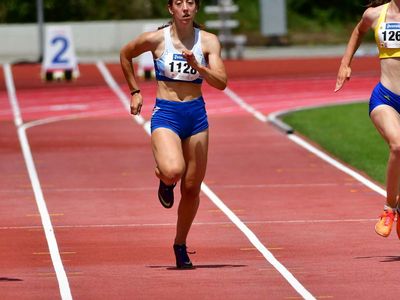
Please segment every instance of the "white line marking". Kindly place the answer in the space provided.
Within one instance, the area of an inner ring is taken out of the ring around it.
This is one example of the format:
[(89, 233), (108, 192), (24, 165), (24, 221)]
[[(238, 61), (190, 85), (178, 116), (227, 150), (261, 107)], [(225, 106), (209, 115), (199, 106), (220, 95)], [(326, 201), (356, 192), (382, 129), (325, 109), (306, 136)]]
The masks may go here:
[[(125, 94), (114, 79), (103, 62), (99, 60), (96, 64), (97, 67), (104, 78), (106, 82), (109, 86), (114, 92), (115, 93), (122, 104), (127, 111), (130, 112), (130, 103), (129, 105), (130, 100)], [(146, 132), (150, 135), (151, 134), (150, 129), (150, 122), (146, 122), (144, 118), (139, 115), (135, 115), (137, 116), (133, 116), (133, 118), (137, 123), (143, 127)]]
[[(276, 224), (294, 225), (303, 224), (310, 224), (333, 223), (353, 223), (372, 222), (376, 222), (376, 218), (372, 219), (352, 219), (330, 220), (291, 220), (283, 221), (285, 220), (267, 221), (251, 221), (245, 223), (247, 224), (255, 225)], [(176, 226), (176, 223), (147, 223), (139, 224), (133, 223), (135, 224), (97, 224), (75, 225), (57, 225), (53, 227), (56, 228), (65, 229), (84, 228), (88, 229), (93, 228), (116, 228), (153, 227), (171, 227)], [(2, 226), (0, 230), (19, 230), (40, 229), (43, 227), (37, 226)], [(229, 225), (233, 222), (194, 222), (192, 226), (218, 226)]]
[(301, 138), (295, 135), (292, 134), (287, 137), (294, 142), (320, 158), (333, 166), (347, 174), (379, 194), (386, 197), (386, 191), (368, 179), (346, 166), (341, 163), (313, 146)]
[(219, 197), (204, 184), (202, 184), (202, 190), (212, 201), (220, 210), (224, 212), (227, 216), (245, 235), (249, 240), (258, 250), (273, 267), (279, 272), (298, 293), (305, 299), (315, 299), (315, 297), (289, 272), (274, 256), (261, 242), (257, 237), (236, 215), (221, 201)]
[(339, 104), (351, 104), (365, 102), (367, 101), (364, 99), (359, 99), (357, 100), (349, 100), (332, 103), (311, 105), (303, 106), (304, 107), (299, 106), (294, 108), (276, 111), (270, 113), (267, 117), (267, 121), (271, 123), (283, 131), (287, 133), (293, 133), (294, 131), (292, 127), (287, 124), (283, 122), (280, 118), (280, 116), (285, 115), (292, 112), (301, 111), (305, 109), (311, 109), (323, 107), (336, 106)]
[(236, 103), (245, 110), (251, 114), (259, 120), (263, 122), (265, 122), (267, 121), (267, 117), (260, 112), (255, 109), (251, 106), (249, 105), (240, 97), (230, 89), (228, 88), (227, 87), (224, 91), (225, 94), (229, 97)]
[[(272, 254), (258, 239), (247, 227), (245, 228), (241, 229), (263, 255), (281, 274), (304, 299), (315, 299), (313, 295), (303, 286), (300, 283)], [(268, 118), (260, 112), (255, 109), (250, 105), (248, 104), (240, 97), (230, 89), (226, 88), (224, 92), (236, 103), (256, 118), (262, 122), (267, 122)], [(227, 216), (230, 218), (232, 216)]]
[[(298, 136), (291, 134), (287, 137), (294, 142), (333, 166), (354, 178), (361, 183), (381, 195), (386, 197), (386, 191), (371, 181), (348, 167), (316, 148), (306, 141)], [(233, 101), (237, 103), (250, 113), (255, 117), (263, 122), (268, 121), (273, 121), (277, 119), (277, 113), (271, 113), (268, 117), (264, 115), (261, 119), (259, 116), (259, 112), (255, 110), (252, 106), (247, 103), (236, 94), (231, 91), (226, 95), (233, 95), (234, 97)], [(298, 107), (292, 110), (285, 110), (281, 113), (287, 113), (291, 111), (297, 111), (302, 109)], [(357, 103), (365, 100), (356, 100), (351, 102), (349, 101), (343, 103)], [(323, 105), (317, 105), (315, 106), (308, 106), (311, 108), (320, 107)], [(335, 105), (333, 104), (328, 104), (327, 106)]]
[[(223, 211), (227, 216), (246, 236), (253, 245), (261, 252), (268, 262), (272, 264), (298, 293), (305, 299), (315, 299), (298, 281), (279, 261), (278, 262), (269, 250), (263, 245), (252, 231), (235, 215), (207, 185), (203, 182), (201, 186), (201, 189), (215, 205)], [(110, 87), (116, 94), (128, 112), (129, 110), (129, 100), (115, 81), (103, 62), (98, 62), (97, 66), (106, 81)], [(249, 106), (230, 90), (226, 88), (225, 92), (231, 97), (235, 98), (234, 101), (261, 120), (265, 122), (268, 119), (260, 113)], [(140, 124), (145, 128), (145, 124), (138, 122)], [(149, 135), (151, 133), (146, 130)]]
[(61, 111), (68, 110), (66, 111), (75, 110), (80, 110), (80, 111), (89, 109), (89, 105), (85, 104), (60, 104), (56, 105), (52, 105), (48, 107), (48, 110), (53, 111)]
[[(316, 148), (301, 138), (292, 134), (288, 134), (288, 138), (294, 142), (333, 166), (354, 178), (374, 191), (383, 196), (386, 196), (386, 191), (368, 179), (356, 172), (352, 170), (338, 161)], [(256, 118), (263, 122), (270, 121), (276, 118), (276, 114), (271, 114), (270, 118), (255, 110), (252, 106), (247, 103), (240, 97), (231, 90), (227, 90), (226, 94), (231, 97), (232, 100), (237, 103)], [(289, 133), (287, 125), (282, 128)], [(358, 100), (354, 102), (360, 102)], [(299, 108), (293, 109), (298, 110)]]
[(111, 109), (109, 109), (105, 109), (107, 110), (102, 110), (90, 112), (84, 112), (68, 115), (54, 117), (50, 117), (42, 119), (31, 121), (21, 125), (24, 129), (28, 129), (33, 127), (61, 121), (73, 120), (83, 118), (93, 117), (104, 116), (108, 116), (114, 113), (116, 114), (122, 112), (118, 109), (109, 110)]
[[(329, 187), (346, 186), (354, 187), (357, 186), (361, 186), (362, 184), (358, 182), (350, 183), (333, 183), (299, 184), (265, 184), (243, 185), (222, 185), (216, 184), (213, 186), (223, 189), (256, 189), (281, 188), (285, 189), (294, 188), (298, 189), (301, 188)], [(68, 192), (105, 192), (128, 191), (132, 192), (149, 191), (156, 191), (156, 188), (153, 186), (143, 186), (141, 187), (114, 187), (92, 188), (89, 187), (85, 188), (44, 188), (48, 193), (52, 192), (56, 193), (59, 192), (63, 193)], [(0, 194), (15, 193), (30, 193), (31, 190), (27, 188), (16, 188), (14, 189), (1, 189)]]
[[(74, 193), (77, 192), (108, 192), (127, 191), (132, 192), (147, 191), (145, 192), (152, 191), (156, 191), (156, 188), (154, 186), (150, 187), (146, 187), (142, 186), (143, 187), (121, 188), (108, 187), (100, 188), (48, 188), (44, 188), (48, 193), (52, 193), (61, 192), (61, 193), (70, 192)], [(0, 193), (23, 193), (30, 192), (30, 190), (26, 188), (23, 188), (19, 189), (7, 189), (9, 190), (4, 189), (0, 190)]]
[(245, 188), (254, 189), (259, 188), (263, 189), (268, 188), (282, 188), (286, 189), (290, 188), (294, 188), (299, 189), (297, 188), (322, 187), (327, 187), (348, 186), (355, 186), (355, 185), (359, 186), (362, 184), (358, 183), (330, 183), (300, 184), (302, 183), (297, 184), (293, 183), (294, 184), (265, 184), (243, 185), (219, 185), (217, 184), (213, 186), (220, 188), (233, 189), (247, 189)]
[(50, 217), (48, 212), (35, 166), (22, 118), (21, 113), (16, 95), (15, 87), (11, 68), (9, 64), (4, 64), (4, 70), (9, 100), (13, 110), (15, 127), (17, 127), (18, 135), (23, 154), (32, 186), (38, 208), (50, 253), (52, 262), (55, 270), (59, 286), (60, 293), (62, 300), (68, 300), (72, 299), (71, 291), (69, 285), (68, 279), (62, 263), (56, 239)]

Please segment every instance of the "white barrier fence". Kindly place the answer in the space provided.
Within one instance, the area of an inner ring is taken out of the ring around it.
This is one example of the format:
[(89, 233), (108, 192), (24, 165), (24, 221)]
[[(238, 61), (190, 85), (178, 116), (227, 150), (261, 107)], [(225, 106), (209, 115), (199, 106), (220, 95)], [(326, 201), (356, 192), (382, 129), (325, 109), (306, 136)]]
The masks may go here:
[[(111, 60), (118, 60), (120, 47), (140, 34), (148, 23), (153, 23), (165, 24), (169, 20), (156, 20), (121, 21), (104, 21), (82, 22), (48, 23), (44, 26), (51, 25), (67, 25), (71, 26), (76, 51), (78, 60), (85, 61), (94, 61), (99, 57)], [(37, 60), (39, 56), (39, 37), (37, 24), (0, 24), (0, 39), (1, 43), (0, 50), (0, 63), (12, 62), (24, 60)]]

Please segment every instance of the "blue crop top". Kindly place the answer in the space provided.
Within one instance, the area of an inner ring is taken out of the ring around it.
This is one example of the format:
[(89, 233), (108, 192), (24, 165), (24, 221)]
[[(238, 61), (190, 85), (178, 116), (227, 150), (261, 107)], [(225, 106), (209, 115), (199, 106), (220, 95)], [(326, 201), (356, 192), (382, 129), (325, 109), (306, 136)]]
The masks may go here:
[[(158, 58), (154, 60), (154, 63), (156, 79), (160, 81), (175, 81), (196, 83), (201, 84), (203, 80), (198, 71), (189, 66), (181, 52), (177, 51), (174, 47), (172, 42), (170, 30), (171, 26), (163, 28), (165, 44), (164, 53)], [(201, 38), (200, 29), (195, 28), (195, 42), (193, 47), (191, 50), (199, 64), (206, 66), (207, 64), (201, 48)]]

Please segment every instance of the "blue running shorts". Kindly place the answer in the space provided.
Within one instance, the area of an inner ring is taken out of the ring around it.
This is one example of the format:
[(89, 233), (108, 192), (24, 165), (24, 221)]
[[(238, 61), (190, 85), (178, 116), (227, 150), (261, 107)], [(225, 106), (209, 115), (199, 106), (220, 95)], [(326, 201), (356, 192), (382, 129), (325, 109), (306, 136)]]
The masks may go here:
[(182, 140), (205, 130), (209, 127), (205, 104), (203, 97), (201, 96), (192, 100), (180, 102), (176, 101), (172, 101), (156, 98), (156, 102), (153, 111), (151, 121), (151, 132), (158, 128), (168, 128), (177, 134)]
[(394, 93), (385, 87), (379, 82), (374, 89), (371, 96), (369, 103), (369, 114), (371, 114), (372, 110), (378, 106), (381, 105), (387, 105), (393, 107), (400, 115), (400, 95), (398, 95)]

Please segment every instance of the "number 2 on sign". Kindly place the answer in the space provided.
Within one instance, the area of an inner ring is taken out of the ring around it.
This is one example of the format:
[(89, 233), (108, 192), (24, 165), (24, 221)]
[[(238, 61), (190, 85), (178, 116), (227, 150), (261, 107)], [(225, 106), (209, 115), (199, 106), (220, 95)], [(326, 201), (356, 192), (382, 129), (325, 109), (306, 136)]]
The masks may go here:
[(52, 45), (59, 44), (61, 44), (61, 46), (59, 50), (55, 55), (52, 61), (52, 63), (57, 64), (63, 64), (68, 63), (68, 59), (62, 57), (65, 53), (67, 50), (69, 46), (68, 40), (64, 37), (56, 37), (51, 41)]

